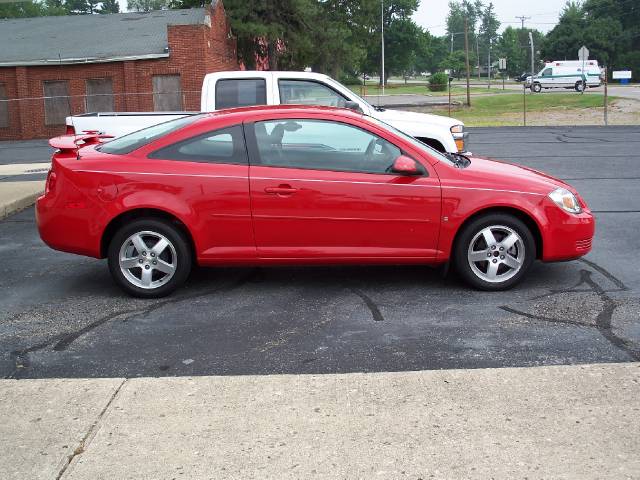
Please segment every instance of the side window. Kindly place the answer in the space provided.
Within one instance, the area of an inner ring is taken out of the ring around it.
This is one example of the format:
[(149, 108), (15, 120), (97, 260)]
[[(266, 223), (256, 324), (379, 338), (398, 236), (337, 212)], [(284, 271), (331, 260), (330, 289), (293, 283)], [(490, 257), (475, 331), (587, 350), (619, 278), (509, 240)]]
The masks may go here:
[(285, 120), (258, 122), (254, 124), (255, 134), (260, 163), (266, 166), (338, 171), (349, 171), (371, 173), (386, 173), (401, 154), (401, 150), (389, 142), (369, 132), (353, 126), (332, 121), (302, 120), (291, 119)]
[(266, 83), (264, 79), (226, 79), (226, 80), (217, 80), (215, 90), (215, 105), (216, 109), (222, 109), (246, 106), (261, 105), (266, 105)]
[(318, 105), (340, 107), (345, 107), (346, 98), (329, 87), (315, 81), (293, 80), (279, 80), (279, 86), (280, 100), (281, 104)]
[(151, 153), (148, 157), (157, 159), (176, 160), (196, 162), (238, 164), (247, 164), (247, 159), (242, 126), (236, 125), (178, 142)]
[(552, 68), (548, 68), (543, 71), (542, 76), (552, 76)]

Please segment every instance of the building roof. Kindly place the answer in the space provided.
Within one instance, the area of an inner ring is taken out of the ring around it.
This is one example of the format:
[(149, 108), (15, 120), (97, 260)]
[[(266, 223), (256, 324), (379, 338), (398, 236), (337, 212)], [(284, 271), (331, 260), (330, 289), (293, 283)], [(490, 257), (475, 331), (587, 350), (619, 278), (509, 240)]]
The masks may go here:
[(91, 63), (136, 59), (168, 57), (168, 25), (187, 25), (210, 24), (208, 9), (196, 8), (197, 9), (169, 10), (134, 13), (55, 16), (0, 20), (0, 45), (11, 46), (0, 50), (0, 66), (39, 65)]

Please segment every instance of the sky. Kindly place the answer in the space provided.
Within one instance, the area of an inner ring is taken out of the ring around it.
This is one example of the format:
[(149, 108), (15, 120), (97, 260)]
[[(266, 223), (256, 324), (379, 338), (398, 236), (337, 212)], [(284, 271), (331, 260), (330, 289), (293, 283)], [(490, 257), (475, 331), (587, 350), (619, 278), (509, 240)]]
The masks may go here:
[[(559, 15), (567, 0), (538, 0), (534, 1), (512, 0), (492, 0), (497, 16), (501, 23), (501, 31), (508, 26), (518, 27), (522, 24), (516, 16), (532, 17), (525, 21), (525, 27), (534, 28), (546, 33), (557, 23)], [(420, 7), (413, 17), (414, 21), (434, 35), (441, 36), (446, 33), (446, 18), (449, 10), (448, 6), (449, 0), (420, 0)], [(484, 0), (485, 4), (489, 4), (488, 0)]]

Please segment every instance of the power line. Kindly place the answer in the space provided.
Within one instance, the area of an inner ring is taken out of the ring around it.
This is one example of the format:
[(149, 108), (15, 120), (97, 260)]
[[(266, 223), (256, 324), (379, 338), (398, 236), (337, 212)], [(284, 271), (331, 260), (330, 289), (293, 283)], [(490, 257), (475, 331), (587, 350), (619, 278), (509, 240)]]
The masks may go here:
[(527, 16), (516, 16), (514, 17), (520, 19), (521, 23), (521, 28), (524, 29), (524, 25), (525, 21), (531, 19), (531, 17)]

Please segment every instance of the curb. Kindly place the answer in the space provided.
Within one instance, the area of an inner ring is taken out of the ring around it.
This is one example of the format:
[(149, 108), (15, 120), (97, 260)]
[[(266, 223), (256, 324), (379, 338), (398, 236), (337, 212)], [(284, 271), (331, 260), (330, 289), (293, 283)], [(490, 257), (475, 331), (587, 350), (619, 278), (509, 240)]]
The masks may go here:
[(0, 206), (0, 220), (7, 218), (7, 217), (27, 208), (34, 204), (37, 198), (43, 194), (44, 187), (36, 192), (31, 192), (11, 201)]

